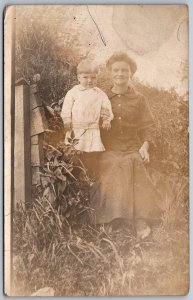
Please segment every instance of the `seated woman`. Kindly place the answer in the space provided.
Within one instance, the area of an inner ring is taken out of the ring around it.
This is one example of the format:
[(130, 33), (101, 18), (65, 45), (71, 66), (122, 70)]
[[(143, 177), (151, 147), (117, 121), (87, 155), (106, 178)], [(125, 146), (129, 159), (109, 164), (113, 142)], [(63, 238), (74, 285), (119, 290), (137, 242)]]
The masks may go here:
[(148, 151), (152, 138), (154, 127), (154, 120), (143, 95), (139, 94), (131, 85), (131, 80), (137, 68), (136, 64), (126, 53), (116, 53), (107, 61), (107, 67), (110, 73), (113, 85), (108, 94), (111, 103), (114, 116), (111, 126), (111, 131), (103, 132), (102, 138), (106, 151), (101, 154), (99, 164), (99, 182), (94, 185), (91, 194), (91, 206), (95, 212), (95, 223), (100, 224), (109, 223), (116, 219), (126, 219), (132, 222), (135, 226), (136, 233), (139, 238), (145, 238), (150, 234), (151, 230), (150, 225), (159, 220), (162, 212), (160, 204), (162, 200), (160, 194), (152, 183), (146, 168), (145, 164), (149, 162), (149, 155)]

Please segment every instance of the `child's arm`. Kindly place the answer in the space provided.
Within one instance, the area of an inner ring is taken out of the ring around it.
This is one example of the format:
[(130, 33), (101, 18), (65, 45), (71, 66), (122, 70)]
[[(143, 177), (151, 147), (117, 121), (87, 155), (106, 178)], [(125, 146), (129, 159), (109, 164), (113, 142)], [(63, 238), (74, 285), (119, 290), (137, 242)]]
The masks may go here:
[(68, 91), (64, 99), (64, 101), (61, 112), (61, 116), (64, 124), (64, 128), (67, 130), (70, 130), (71, 128), (72, 116), (71, 118), (72, 113), (72, 109), (74, 101), (73, 96), (71, 91), (72, 90)]
[(114, 116), (113, 115), (112, 109), (110, 101), (106, 95), (105, 93), (103, 96), (102, 102), (101, 113), (101, 117), (103, 121), (102, 124), (102, 128), (105, 129), (109, 130), (111, 128), (111, 124), (110, 123)]

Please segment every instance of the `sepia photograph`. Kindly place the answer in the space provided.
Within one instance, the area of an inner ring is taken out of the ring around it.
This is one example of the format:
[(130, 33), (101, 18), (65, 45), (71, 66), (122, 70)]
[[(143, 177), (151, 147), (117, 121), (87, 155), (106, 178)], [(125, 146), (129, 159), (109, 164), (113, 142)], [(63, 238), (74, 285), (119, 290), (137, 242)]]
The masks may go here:
[(184, 4), (128, 5), (17, 5), (7, 6), (4, 12), (4, 293), (9, 296), (185, 296), (189, 291), (189, 134), (189, 86), (188, 27), (189, 17), (188, 6)]

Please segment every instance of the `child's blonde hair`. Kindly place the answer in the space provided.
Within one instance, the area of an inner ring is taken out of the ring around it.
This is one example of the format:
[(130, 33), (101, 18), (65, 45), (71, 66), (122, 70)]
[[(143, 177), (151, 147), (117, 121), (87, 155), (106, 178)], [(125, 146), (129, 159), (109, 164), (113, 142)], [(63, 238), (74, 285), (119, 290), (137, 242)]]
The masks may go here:
[(77, 74), (86, 73), (98, 73), (98, 67), (94, 64), (92, 60), (88, 59), (85, 59), (83, 60), (78, 64), (77, 69)]

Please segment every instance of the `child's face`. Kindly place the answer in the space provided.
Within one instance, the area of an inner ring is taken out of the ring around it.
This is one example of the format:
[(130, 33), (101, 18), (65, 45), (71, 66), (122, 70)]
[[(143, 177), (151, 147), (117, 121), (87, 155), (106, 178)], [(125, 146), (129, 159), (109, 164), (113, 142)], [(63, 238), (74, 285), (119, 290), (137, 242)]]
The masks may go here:
[(91, 88), (96, 86), (97, 78), (97, 74), (95, 73), (80, 73), (82, 74), (78, 74), (78, 79), (80, 84), (85, 88)]

